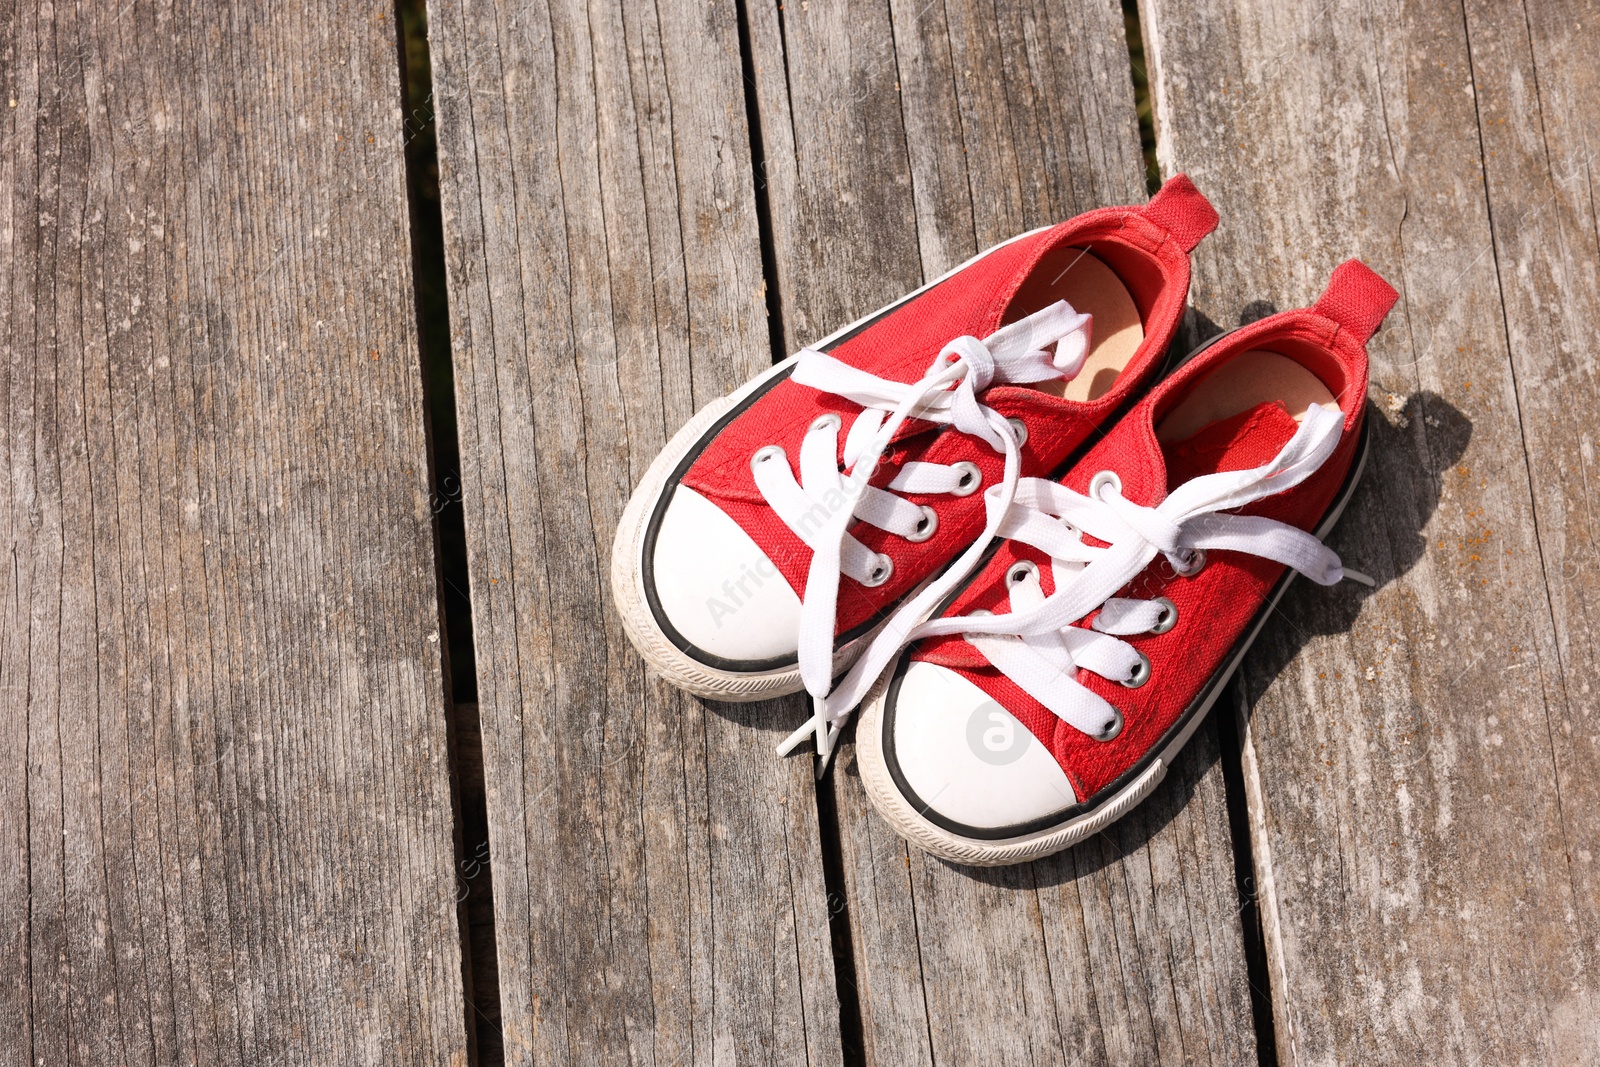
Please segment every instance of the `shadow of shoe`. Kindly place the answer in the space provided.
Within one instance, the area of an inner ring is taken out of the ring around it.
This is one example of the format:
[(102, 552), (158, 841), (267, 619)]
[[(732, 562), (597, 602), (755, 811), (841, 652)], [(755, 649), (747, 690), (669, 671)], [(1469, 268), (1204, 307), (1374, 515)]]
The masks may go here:
[(1463, 413), (1435, 394), (1424, 392), (1412, 396), (1390, 420), (1369, 403), (1368, 416), (1372, 436), (1366, 472), (1343, 518), (1327, 540), (1347, 565), (1374, 578), (1376, 589), (1348, 581), (1325, 591), (1301, 582), (1291, 587), (1240, 672), (1261, 692), (1313, 638), (1348, 632), (1368, 598), (1409, 571), (1421, 558), (1428, 544), (1422, 532), (1441, 499), (1444, 473), (1455, 466), (1467, 448), (1473, 426)]

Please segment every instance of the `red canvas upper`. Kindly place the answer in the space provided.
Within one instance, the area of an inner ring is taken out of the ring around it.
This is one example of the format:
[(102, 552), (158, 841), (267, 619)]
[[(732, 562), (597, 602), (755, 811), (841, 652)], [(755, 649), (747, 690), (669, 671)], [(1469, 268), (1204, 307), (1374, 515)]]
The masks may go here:
[[(830, 349), (832, 357), (887, 379), (916, 382), (947, 343), (966, 334), (984, 339), (1000, 327), (1049, 304), (1029, 291), (1051, 282), (1038, 268), (1053, 250), (1085, 246), (1115, 272), (1130, 291), (1143, 319), (1144, 341), (1112, 390), (1090, 403), (1064, 400), (1025, 386), (996, 385), (981, 395), (983, 403), (1005, 416), (1022, 419), (1028, 433), (1022, 455), (1022, 476), (1043, 476), (1058, 468), (1091, 432), (1157, 372), (1182, 315), (1190, 277), (1190, 251), (1217, 223), (1217, 214), (1185, 176), (1170, 179), (1146, 206), (1097, 209), (996, 249)], [(754, 483), (749, 458), (766, 445), (782, 445), (794, 464), (807, 430), (818, 416), (833, 411), (848, 421), (862, 410), (850, 401), (784, 379), (710, 440), (681, 481), (716, 504), (752, 537), (799, 594), (805, 587), (811, 551), (769, 508)], [(892, 578), (870, 589), (846, 578), (839, 591), (836, 632), (845, 632), (893, 604), (968, 546), (984, 527), (983, 495), (903, 494), (909, 501), (934, 508), (939, 522), (933, 537), (917, 544), (863, 523), (850, 532), (869, 548), (893, 559)], [(951, 464), (966, 460), (979, 467), (986, 487), (1002, 478), (1003, 455), (967, 435), (914, 420), (906, 422), (872, 481), (886, 485), (909, 459)]]
[[(1335, 453), (1305, 482), (1240, 510), (1312, 531), (1328, 511), (1353, 462), (1364, 412), (1367, 377), (1366, 344), (1397, 295), (1372, 271), (1353, 260), (1337, 269), (1316, 307), (1277, 314), (1231, 333), (1158, 385), (1061, 479), (1068, 488), (1083, 494), (1097, 471), (1116, 471), (1126, 499), (1146, 507), (1159, 504), (1173, 488), (1199, 473), (1252, 468), (1271, 460), (1296, 432), (1297, 423), (1280, 404), (1262, 404), (1205, 427), (1186, 441), (1161, 447), (1154, 428), (1194, 385), (1238, 354), (1262, 348), (1294, 358), (1317, 374), (1337, 398), (1344, 416), (1344, 432)], [(1162, 555), (1117, 595), (1145, 599), (1166, 596), (1178, 607), (1178, 622), (1167, 634), (1124, 637), (1150, 659), (1152, 680), (1135, 690), (1082, 670), (1076, 679), (1123, 712), (1124, 728), (1112, 741), (1099, 741), (1065, 724), (991, 665), (977, 649), (958, 634), (928, 639), (916, 645), (912, 656), (950, 668), (988, 692), (1052, 751), (1082, 800), (1088, 800), (1131, 767), (1165, 734), (1228, 656), (1284, 572), (1283, 565), (1249, 554), (1215, 551), (1194, 577), (1178, 577)], [(999, 615), (1010, 611), (1005, 573), (1020, 559), (1035, 562), (1046, 595), (1055, 589), (1047, 557), (1030, 546), (1007, 540), (944, 614), (965, 615), (981, 608)]]

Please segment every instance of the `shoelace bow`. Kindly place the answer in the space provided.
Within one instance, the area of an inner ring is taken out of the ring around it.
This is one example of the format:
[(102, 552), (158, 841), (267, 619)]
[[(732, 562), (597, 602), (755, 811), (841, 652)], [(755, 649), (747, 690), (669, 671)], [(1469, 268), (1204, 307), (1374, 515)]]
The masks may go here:
[[(1024, 479), (999, 516), (998, 535), (1033, 546), (1049, 556), (1056, 591), (1045, 597), (1033, 564), (1014, 565), (1007, 575), (1012, 611), (1001, 615), (979, 613), (920, 621), (911, 602), (897, 612), (830, 696), (817, 706), (817, 716), (786, 742), (820, 730), (824, 720), (834, 736), (890, 661), (907, 645), (927, 637), (959, 632), (1027, 693), (1080, 732), (1108, 741), (1120, 732), (1123, 718), (1114, 706), (1076, 681), (1079, 669), (1134, 686), (1148, 679), (1148, 660), (1119, 636), (1164, 631), (1175, 622), (1170, 601), (1114, 597), (1161, 554), (1179, 574), (1197, 574), (1207, 550), (1240, 551), (1276, 561), (1325, 586), (1347, 577), (1372, 584), (1371, 578), (1343, 568), (1338, 556), (1312, 534), (1275, 520), (1227, 512), (1299, 484), (1318, 470), (1339, 444), (1343, 415), (1314, 405), (1292, 438), (1272, 461), (1254, 469), (1199, 476), (1180, 486), (1153, 508), (1123, 498), (1119, 479), (1110, 471), (1095, 476), (1086, 496), (1044, 479)], [(1089, 630), (1072, 625), (1100, 609)], [(992, 517), (1002, 503), (986, 496)], [(1108, 547), (1084, 544), (1085, 533)], [(819, 765), (825, 768), (831, 745)]]
[(948, 426), (978, 438), (1005, 455), (1003, 481), (986, 493), (986, 528), (978, 541), (914, 600), (923, 604), (932, 590), (941, 595), (969, 572), (998, 527), (1004, 508), (996, 509), (990, 496), (1009, 505), (1020, 477), (1020, 445), (1015, 427), (976, 396), (994, 384), (1027, 384), (1073, 377), (1081, 368), (1088, 349), (1090, 319), (1062, 301), (998, 330), (984, 341), (967, 335), (947, 343), (922, 379), (914, 384), (883, 379), (813, 349), (800, 352), (790, 380), (849, 400), (865, 409), (852, 421), (843, 446), (844, 474), (837, 460), (842, 419), (830, 413), (815, 420), (802, 441), (798, 484), (781, 446), (759, 449), (751, 460), (756, 486), (779, 519), (813, 551), (802, 601), (797, 651), (801, 679), (813, 699), (817, 728), (805, 727), (779, 749), (785, 753), (813, 732), (820, 752), (829, 753), (838, 731), (823, 714), (832, 683), (838, 592), (842, 574), (870, 586), (887, 582), (892, 564), (848, 534), (851, 524), (858, 520), (912, 540), (926, 540), (936, 520), (931, 512), (897, 496), (896, 492), (965, 494), (977, 488), (977, 470), (970, 465), (908, 461), (884, 489), (869, 485), (897, 430), (910, 418)]

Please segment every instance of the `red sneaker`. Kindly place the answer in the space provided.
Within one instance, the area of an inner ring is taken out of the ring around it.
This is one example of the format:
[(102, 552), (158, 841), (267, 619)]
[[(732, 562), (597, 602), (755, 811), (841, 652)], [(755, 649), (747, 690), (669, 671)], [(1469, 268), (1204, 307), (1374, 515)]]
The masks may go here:
[(1365, 456), (1366, 343), (1397, 298), (1393, 288), (1353, 259), (1338, 268), (1315, 308), (1280, 313), (1222, 336), (1160, 383), (1060, 481), (1023, 480), (994, 556), (926, 623), (908, 620), (904, 642), (876, 642), (829, 700), (836, 726), (855, 694), (895, 660), (870, 697), (857, 733), (860, 772), (874, 805), (909, 842), (956, 862), (987, 865), (1021, 862), (1063, 849), (1119, 818), (1153, 789), (1228, 680), (1296, 571), (1329, 585), (1347, 573), (1322, 541), (1352, 494)]
[(1186, 177), (1177, 176), (1145, 206), (1100, 209), (997, 245), (942, 278), (792, 357), (696, 415), (653, 462), (624, 512), (612, 550), (612, 590), (628, 635), (649, 664), (674, 684), (705, 697), (748, 701), (807, 688), (818, 697), (893, 610), (956, 561), (976, 564), (991, 516), (981, 489), (1013, 490), (1019, 477), (1054, 471), (1157, 372), (1185, 307), (1192, 248), (1217, 224), (1216, 212)]

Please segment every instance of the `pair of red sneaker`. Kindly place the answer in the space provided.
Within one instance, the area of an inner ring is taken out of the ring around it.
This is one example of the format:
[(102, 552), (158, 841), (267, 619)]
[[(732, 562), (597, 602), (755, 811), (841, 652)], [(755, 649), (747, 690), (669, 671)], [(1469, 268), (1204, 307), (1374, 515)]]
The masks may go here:
[(1220, 336), (1160, 378), (1187, 299), (1191, 251), (1219, 219), (1188, 178), (1176, 176), (1144, 207), (1100, 209), (1007, 242), (786, 361), (697, 414), (652, 464), (625, 511), (613, 549), (613, 592), (628, 633), (649, 664), (675, 684), (709, 699), (752, 700), (807, 689), (816, 713), (780, 750), (814, 736), (825, 767), (842, 722), (864, 700), (857, 747), (861, 776), (876, 807), (907, 840), (948, 859), (977, 864), (1015, 863), (1062, 849), (1112, 822), (1150, 792), (1224, 686), (1294, 572), (1330, 585), (1343, 575), (1338, 558), (1321, 543), (1362, 471), (1368, 342), (1397, 294), (1359, 261), (1342, 264), (1313, 308), (1283, 312)]

